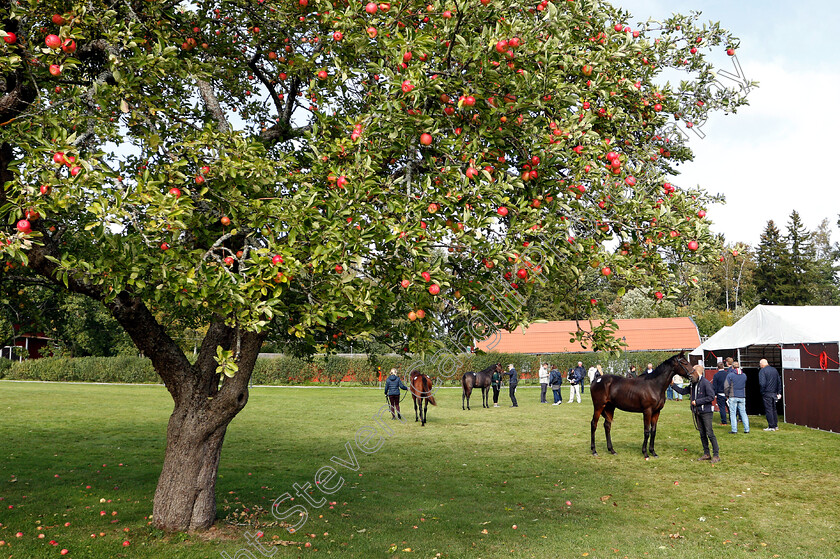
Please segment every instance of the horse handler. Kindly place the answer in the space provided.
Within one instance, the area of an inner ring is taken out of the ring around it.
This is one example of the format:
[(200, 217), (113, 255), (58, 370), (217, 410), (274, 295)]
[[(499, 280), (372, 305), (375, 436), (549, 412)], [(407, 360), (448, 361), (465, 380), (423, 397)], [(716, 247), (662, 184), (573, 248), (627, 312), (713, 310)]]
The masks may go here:
[[(697, 461), (704, 461), (709, 460), (713, 463), (719, 462), (719, 446), (712, 427), (713, 407), (712, 403), (715, 399), (715, 394), (709, 381), (705, 378), (703, 365), (695, 365), (691, 373), (691, 382), (689, 388), (684, 388), (674, 383), (670, 386), (678, 393), (684, 395), (690, 395), (691, 405), (695, 420), (695, 426), (699, 431), (704, 453)], [(713, 455), (709, 455), (709, 441), (711, 441)]]
[(491, 381), (491, 385), (493, 392), (493, 397), (494, 407), (499, 407), (498, 401), (502, 383), (502, 378), (501, 369), (499, 368), (493, 370)]
[(408, 389), (397, 375), (397, 370), (393, 367), (390, 372), (390, 376), (386, 379), (384, 391), (389, 404), (389, 409), (392, 415), (392, 419), (402, 419), (400, 411), (400, 390), (408, 390)]

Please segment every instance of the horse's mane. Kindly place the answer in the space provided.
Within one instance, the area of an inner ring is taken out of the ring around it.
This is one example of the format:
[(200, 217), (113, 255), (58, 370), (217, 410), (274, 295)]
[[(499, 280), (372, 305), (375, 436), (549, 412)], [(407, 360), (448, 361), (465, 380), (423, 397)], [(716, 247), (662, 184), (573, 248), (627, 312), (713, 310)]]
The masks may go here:
[(489, 374), (496, 368), (498, 364), (494, 364), (490, 366), (481, 371), (480, 372), (480, 373)]
[(654, 369), (652, 373), (644, 373), (642, 378), (649, 379), (653, 379), (668, 373), (676, 368), (676, 362), (679, 355), (674, 355), (661, 363)]

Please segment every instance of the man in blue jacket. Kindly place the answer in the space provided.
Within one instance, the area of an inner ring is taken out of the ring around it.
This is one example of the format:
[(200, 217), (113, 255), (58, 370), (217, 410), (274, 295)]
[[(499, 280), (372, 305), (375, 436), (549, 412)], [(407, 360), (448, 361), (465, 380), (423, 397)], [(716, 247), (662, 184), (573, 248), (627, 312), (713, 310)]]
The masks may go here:
[(392, 419), (402, 419), (400, 411), (400, 390), (408, 390), (408, 389), (397, 375), (397, 370), (393, 367), (390, 372), (390, 376), (386, 379), (384, 391), (389, 403), (389, 408), (392, 415)]
[(724, 386), (729, 372), (721, 363), (717, 372), (713, 377), (712, 387), (716, 397), (717, 404), (719, 409), (721, 425), (727, 425), (729, 412)]
[[(677, 384), (671, 383), (672, 390), (683, 395), (690, 395), (691, 408), (696, 417), (696, 426), (699, 431), (704, 454), (697, 461), (710, 461), (714, 463), (720, 462), (718, 443), (712, 427), (714, 393), (711, 383), (704, 377), (704, 367), (696, 364), (691, 372), (691, 382), (689, 388), (683, 388)], [(713, 453), (710, 457), (709, 442), (711, 443)]]
[(781, 397), (781, 385), (779, 373), (774, 367), (770, 366), (766, 359), (760, 359), (759, 383), (762, 394), (768, 426), (765, 431), (778, 431), (778, 419), (776, 403)]
[(737, 419), (739, 416), (744, 427), (744, 433), (748, 434), (750, 429), (749, 422), (745, 407), (746, 389), (747, 378), (741, 369), (739, 362), (733, 362), (732, 366), (732, 370), (728, 375), (725, 382), (725, 391), (728, 397), (728, 404), (730, 412), (730, 420), (731, 434), (737, 434)]
[(562, 377), (559, 371), (556, 366), (552, 366), (549, 377), (549, 384), (552, 390), (554, 399), (554, 405), (558, 405), (562, 404), (562, 397), (560, 388), (562, 384)]

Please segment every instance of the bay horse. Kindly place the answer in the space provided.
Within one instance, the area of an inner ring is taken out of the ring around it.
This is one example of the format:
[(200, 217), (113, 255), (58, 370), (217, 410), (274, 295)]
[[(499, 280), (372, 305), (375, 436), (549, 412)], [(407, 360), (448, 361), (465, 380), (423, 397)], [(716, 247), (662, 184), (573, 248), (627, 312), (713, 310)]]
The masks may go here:
[[(416, 370), (410, 374), (410, 389), (414, 403), (416, 422), (422, 420), (421, 426), (425, 426), (427, 418), (427, 408), (429, 403), (436, 406), (435, 398), (432, 394), (433, 390), (433, 384), (429, 376)], [(419, 418), (418, 415), (418, 408), (419, 410)]]
[(489, 396), (491, 387), (492, 373), (495, 371), (501, 374), (503, 370), (500, 363), (497, 363), (477, 373), (471, 371), (464, 374), (461, 381), (462, 387), (462, 411), (464, 408), (464, 401), (466, 398), (466, 410), (470, 410), (469, 403), (469, 399), (474, 388), (480, 388), (482, 392), (482, 404), (484, 408), (489, 408)]
[(671, 357), (655, 368), (653, 372), (634, 378), (627, 378), (612, 374), (604, 375), (592, 382), (590, 389), (594, 410), (591, 426), (591, 452), (596, 457), (595, 435), (600, 415), (604, 415), (604, 428), (608, 449), (612, 454), (616, 454), (611, 441), (611, 426), (615, 409), (644, 414), (644, 436), (642, 451), (645, 458), (649, 457), (648, 452), (655, 457), (654, 444), (658, 420), (666, 399), (666, 390), (675, 375), (690, 376), (691, 364), (686, 360), (684, 351)]

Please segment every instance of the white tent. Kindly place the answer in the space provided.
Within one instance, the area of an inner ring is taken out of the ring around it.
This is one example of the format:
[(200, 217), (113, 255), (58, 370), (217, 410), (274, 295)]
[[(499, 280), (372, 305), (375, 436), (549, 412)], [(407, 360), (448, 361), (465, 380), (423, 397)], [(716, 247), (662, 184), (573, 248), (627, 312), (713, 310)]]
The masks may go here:
[(774, 345), (788, 343), (828, 343), (840, 341), (840, 306), (775, 306), (759, 305), (730, 327), (724, 327), (691, 353), (695, 355), (702, 355), (704, 350), (736, 349), (754, 345)]
[(710, 337), (704, 342), (690, 353), (690, 355), (698, 355), (702, 357), (705, 350), (709, 349), (711, 350), (717, 348), (716, 340), (732, 327), (728, 326), (723, 326), (720, 330)]

